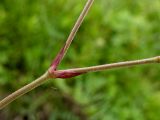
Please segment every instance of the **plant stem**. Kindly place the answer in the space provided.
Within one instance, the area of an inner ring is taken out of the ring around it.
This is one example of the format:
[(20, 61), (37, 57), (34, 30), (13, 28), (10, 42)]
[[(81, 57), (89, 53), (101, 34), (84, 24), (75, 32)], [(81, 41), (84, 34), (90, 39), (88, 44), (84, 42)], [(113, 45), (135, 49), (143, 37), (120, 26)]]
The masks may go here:
[(76, 34), (83, 21), (89, 10), (91, 6), (94, 1), (95, 0), (88, 0), (85, 6), (80, 15), (73, 28), (67, 40), (65, 46), (66, 44), (65, 48), (64, 52), (65, 51), (62, 58), (63, 60), (63, 58), (66, 53), (68, 49)]
[[(160, 63), (160, 56), (156, 56), (158, 57), (154, 57), (145, 59), (129, 61), (114, 63), (102, 65), (95, 66), (89, 67), (80, 68), (76, 68), (64, 70), (57, 70), (54, 72), (55, 76), (57, 73), (70, 73), (70, 72), (75, 74), (76, 73), (83, 73), (99, 71), (110, 69), (122, 67), (128, 67), (136, 65), (147, 64), (156, 63)], [(11, 94), (2, 100), (0, 102), (0, 109), (4, 108), (7, 105), (18, 98), (19, 97), (23, 95), (37, 87), (46, 81), (47, 79), (52, 77), (53, 79), (53, 74), (51, 77), (50, 74), (47, 72), (40, 77), (34, 81), (23, 87)], [(56, 79), (56, 76), (55, 77)]]
[(146, 64), (155, 63), (160, 63), (160, 56), (149, 58), (145, 59), (137, 60), (122, 62), (108, 64), (95, 66), (89, 67), (80, 68), (76, 68), (64, 70), (56, 70), (57, 67), (62, 60), (66, 53), (77, 32), (83, 21), (94, 1), (95, 0), (88, 0), (84, 8), (74, 26), (64, 46), (57, 55), (48, 71), (40, 77), (34, 81), (16, 91), (0, 101), (0, 110), (10, 103), (15, 100), (19, 97), (27, 93), (37, 87), (44, 83), (47, 79), (52, 78), (69, 78), (80, 75), (84, 73), (90, 72), (101, 71), (103, 70), (116, 68), (123, 67), (128, 67), (136, 65)]
[(76, 68), (64, 70), (59, 70), (55, 71), (55, 75), (57, 73), (63, 72), (67, 72), (82, 73), (93, 72), (105, 70), (110, 69), (122, 67), (128, 67), (136, 65), (147, 64), (156, 63), (160, 63), (160, 56), (158, 56), (156, 57), (149, 58), (145, 59), (137, 60), (130, 61), (120, 62), (108, 64), (101, 65), (89, 67), (80, 68)]
[(61, 49), (54, 60), (53, 61), (51, 65), (53, 68), (51, 68), (55, 70), (62, 60), (71, 44), (76, 34), (84, 19), (88, 12), (94, 1), (95, 0), (88, 0), (85, 6), (76, 22), (69, 35), (65, 44)]
[(50, 78), (49, 73), (47, 72), (43, 74), (43, 75), (32, 82), (23, 87), (16, 91), (11, 94), (2, 100), (0, 102), (0, 110), (10, 103), (18, 98), (23, 95), (27, 93), (40, 85), (44, 82), (49, 78)]
[[(0, 109), (4, 108), (7, 105), (19, 97), (32, 90), (40, 85), (49, 78), (54, 78), (54, 72), (59, 64), (61, 62), (67, 51), (77, 32), (83, 21), (94, 1), (95, 0), (88, 0), (84, 8), (75, 24), (64, 46), (57, 55), (53, 62), (52, 62), (51, 66), (47, 72), (39, 78), (25, 86), (16, 91), (8, 96), (2, 100), (0, 102)], [(50, 74), (53, 73), (52, 75)]]

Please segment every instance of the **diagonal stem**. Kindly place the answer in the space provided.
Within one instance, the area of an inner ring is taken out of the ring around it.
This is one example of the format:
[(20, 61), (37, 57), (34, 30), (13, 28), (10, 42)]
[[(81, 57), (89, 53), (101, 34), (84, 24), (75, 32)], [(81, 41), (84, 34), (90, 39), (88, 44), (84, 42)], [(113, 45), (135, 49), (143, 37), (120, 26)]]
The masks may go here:
[(58, 70), (54, 71), (54, 77), (49, 75), (51, 74), (47, 72), (39, 78), (25, 86), (16, 91), (8, 96), (2, 100), (0, 102), (0, 109), (4, 108), (7, 105), (16, 99), (24, 94), (25, 94), (30, 91), (42, 84), (48, 79), (52, 77), (53, 78), (69, 78), (74, 77), (80, 75), (84, 73), (91, 72), (100, 71), (110, 69), (124, 67), (129, 67), (137, 65), (145, 64), (160, 63), (160, 56), (156, 56), (158, 57), (154, 57), (145, 59), (129, 61), (114, 63), (102, 65), (95, 66), (82, 68), (76, 68), (64, 70)]
[(73, 28), (70, 33), (68, 38), (65, 44), (61, 49), (54, 60), (53, 61), (51, 65), (51, 69), (54, 70), (56, 70), (57, 66), (59, 65), (66, 53), (76, 34), (83, 21), (89, 10), (92, 5), (92, 2), (93, 4), (94, 0), (88, 0), (85, 6), (76, 22)]
[(7, 105), (21, 96), (27, 93), (37, 87), (44, 83), (48, 78), (50, 78), (49, 74), (48, 73), (47, 71), (44, 75), (43, 73), (43, 75), (32, 82), (23, 87), (9, 95), (5, 98), (0, 101), (0, 111), (2, 109)]
[(92, 4), (94, 0), (88, 0), (82, 12), (79, 17), (70, 34), (64, 46), (60, 51), (54, 60), (51, 66), (47, 72), (40, 77), (34, 81), (21, 88), (8, 96), (0, 101), (0, 110), (10, 103), (15, 100), (19, 97), (23, 95), (37, 87), (44, 83), (47, 79), (52, 78), (69, 78), (80, 75), (84, 73), (90, 72), (101, 71), (103, 70), (116, 68), (123, 67), (128, 67), (136, 65), (147, 64), (156, 63), (160, 63), (160, 56), (145, 59), (137, 60), (122, 62), (108, 64), (95, 66), (89, 67), (80, 68), (76, 68), (64, 70), (56, 70), (57, 67), (62, 60), (66, 53), (80, 26), (83, 21), (83, 20)]
[[(25, 94), (30, 91), (39, 86), (49, 78), (55, 78), (54, 73), (54, 71), (55, 71), (57, 67), (60, 63), (65, 55), (68, 49), (76, 34), (83, 21), (94, 1), (95, 0), (88, 0), (84, 8), (75, 24), (65, 44), (57, 55), (53, 62), (52, 62), (51, 66), (47, 72), (43, 75), (34, 81), (21, 88), (8, 96), (0, 101), (0, 109), (4, 108), (7, 105), (18, 98), (19, 97)], [(51, 74), (52, 72), (53, 74)]]

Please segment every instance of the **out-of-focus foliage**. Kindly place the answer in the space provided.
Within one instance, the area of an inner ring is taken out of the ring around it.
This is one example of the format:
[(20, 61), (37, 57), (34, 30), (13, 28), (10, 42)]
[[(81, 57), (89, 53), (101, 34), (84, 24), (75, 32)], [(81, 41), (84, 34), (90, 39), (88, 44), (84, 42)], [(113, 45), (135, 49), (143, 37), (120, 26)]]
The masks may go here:
[[(72, 79), (64, 80), (60, 79), (52, 80), (15, 101), (0, 112), (0, 120), (47, 120), (80, 120), (84, 119), (95, 120), (160, 120), (160, 65), (146, 65), (140, 66), (86, 74)], [(0, 0), (0, 99), (28, 83), (43, 73), (50, 65), (51, 61), (65, 41), (72, 27), (87, 0), (4, 0)], [(59, 68), (61, 69), (94, 65), (149, 57), (160, 55), (160, 0), (96, 0), (79, 31), (65, 58)]]

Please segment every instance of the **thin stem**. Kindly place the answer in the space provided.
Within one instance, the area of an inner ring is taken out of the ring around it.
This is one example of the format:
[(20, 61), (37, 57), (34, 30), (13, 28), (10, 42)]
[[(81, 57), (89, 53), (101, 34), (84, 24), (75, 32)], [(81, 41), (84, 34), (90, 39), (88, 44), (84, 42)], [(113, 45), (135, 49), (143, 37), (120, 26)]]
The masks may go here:
[(76, 34), (83, 21), (89, 10), (92, 5), (92, 3), (95, 1), (93, 0), (88, 0), (85, 6), (76, 22), (73, 28), (70, 33), (68, 38), (64, 46), (57, 55), (53, 62), (52, 63), (53, 68), (51, 69), (56, 69), (58, 65), (59, 65), (66, 53)]
[(51, 73), (55, 71), (60, 62), (61, 62), (67, 51), (77, 32), (83, 21), (89, 10), (89, 9), (94, 1), (95, 0), (88, 0), (84, 8), (75, 24), (65, 44), (57, 55), (53, 62), (52, 61), (51, 68), (46, 73), (39, 78), (27, 85), (21, 88), (8, 96), (2, 100), (0, 102), (0, 109), (4, 108), (7, 105), (19, 97), (23, 95), (32, 90), (40, 85), (49, 78), (51, 78), (49, 77), (55, 78), (54, 74), (51, 75), (50, 72), (51, 70)]
[(59, 70), (55, 71), (55, 74), (58, 73), (62, 72), (64, 72), (62, 73), (67, 72), (82, 73), (93, 72), (105, 70), (110, 69), (122, 67), (128, 67), (136, 65), (147, 64), (156, 63), (160, 63), (160, 56), (156, 56), (158, 57), (154, 57), (145, 59), (137, 60), (129, 61), (114, 63), (101, 65), (89, 67), (80, 68), (76, 68), (64, 70)]
[(76, 68), (64, 70), (56, 70), (57, 67), (62, 60), (66, 53), (78, 30), (89, 10), (89, 9), (94, 1), (95, 0), (88, 0), (82, 12), (79, 17), (70, 34), (64, 46), (60, 51), (52, 63), (52, 64), (48, 71), (40, 77), (34, 81), (16, 91), (0, 101), (0, 110), (10, 103), (15, 100), (19, 97), (23, 95), (37, 87), (44, 83), (48, 78), (69, 78), (89, 72), (100, 71), (108, 69), (110, 69), (122, 67), (128, 67), (136, 65), (145, 64), (156, 63), (160, 63), (160, 56), (145, 59), (137, 60), (122, 62), (115, 63), (102, 65), (95, 66), (82, 68)]
[[(54, 72), (55, 77), (56, 79), (56, 75), (59, 75), (57, 74), (62, 73), (62, 75), (66, 73), (70, 73), (67, 76), (69, 75), (71, 77), (75, 76), (80, 75), (80, 73), (84, 74), (83, 73), (99, 71), (110, 69), (122, 67), (128, 67), (136, 65), (147, 64), (156, 63), (160, 63), (160, 56), (156, 56), (158, 57), (154, 57), (145, 59), (129, 61), (114, 63), (102, 65), (95, 66), (82, 68), (76, 68), (64, 70), (58, 70)], [(0, 102), (0, 109), (4, 108), (7, 105), (18, 98), (19, 97), (23, 95), (37, 87), (47, 80), (48, 78), (52, 77), (53, 79), (53, 74), (51, 77), (50, 75), (47, 71), (45, 74), (44, 74), (39, 78), (27, 85), (21, 88), (8, 96), (2, 100)], [(64, 78), (66, 77), (61, 77), (60, 75), (60, 78)], [(75, 75), (72, 75), (73, 74)]]
[(0, 110), (10, 103), (18, 98), (23, 95), (27, 93), (40, 85), (50, 77), (48, 72), (47, 72), (40, 77), (29, 84), (28, 84), (25, 86), (16, 91), (8, 96), (2, 100), (0, 102)]

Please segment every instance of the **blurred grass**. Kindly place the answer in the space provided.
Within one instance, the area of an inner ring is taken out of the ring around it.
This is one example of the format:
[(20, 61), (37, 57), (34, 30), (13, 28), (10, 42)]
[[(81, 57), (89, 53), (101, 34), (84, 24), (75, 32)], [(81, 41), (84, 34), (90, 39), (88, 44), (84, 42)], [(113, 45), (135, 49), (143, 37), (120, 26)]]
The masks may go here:
[[(12, 103), (7, 108), (0, 112), (0, 119), (4, 120), (8, 120), (12, 119), (17, 120), (42, 120), (46, 119), (51, 120), (77, 120), (82, 119), (99, 120), (159, 120), (160, 110), (160, 67), (157, 65), (147, 65), (143, 66), (92, 73), (66, 80), (52, 80)], [(49, 66), (51, 61), (65, 41), (72, 27), (87, 0), (44, 0), (18, 0), (14, 1), (6, 0), (1, 0), (0, 3), (0, 86), (0, 97), (1, 99), (10, 93), (16, 90), (22, 86), (30, 82), (44, 72)], [(92, 8), (81, 27), (65, 58), (59, 68), (62, 69), (66, 68), (79, 67), (101, 64), (127, 60), (136, 59), (155, 56), (160, 54), (160, 1), (156, 0), (152, 1), (148, 0), (112, 0), (108, 1), (104, 0), (99, 0), (94, 3)]]

